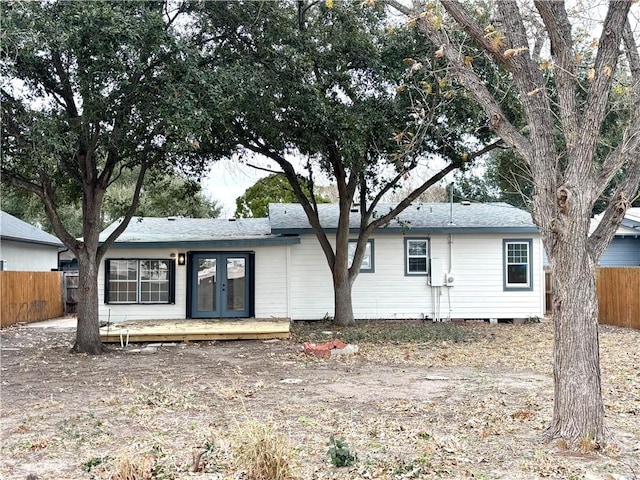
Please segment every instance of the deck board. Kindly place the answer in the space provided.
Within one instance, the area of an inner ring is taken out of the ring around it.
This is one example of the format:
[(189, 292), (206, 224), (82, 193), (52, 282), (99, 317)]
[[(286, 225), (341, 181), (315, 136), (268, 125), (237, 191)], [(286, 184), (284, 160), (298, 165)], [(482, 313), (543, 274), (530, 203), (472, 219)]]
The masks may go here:
[(202, 320), (186, 319), (184, 320), (149, 320), (133, 321), (111, 324), (100, 329), (101, 340), (106, 343), (120, 342), (128, 338), (129, 342), (185, 341), (208, 340), (274, 339), (290, 337), (290, 319), (210, 319)]

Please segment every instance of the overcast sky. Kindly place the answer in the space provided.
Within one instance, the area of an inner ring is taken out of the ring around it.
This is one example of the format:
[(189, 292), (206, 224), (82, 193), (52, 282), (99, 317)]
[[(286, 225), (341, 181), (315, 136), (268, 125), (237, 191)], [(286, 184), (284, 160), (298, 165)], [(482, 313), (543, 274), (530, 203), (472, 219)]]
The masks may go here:
[(235, 202), (237, 197), (241, 196), (245, 191), (248, 188), (261, 178), (268, 175), (269, 173), (251, 168), (236, 161), (224, 159), (217, 162), (212, 166), (208, 174), (201, 182), (204, 193), (209, 197), (219, 202), (223, 208), (221, 215), (224, 218), (230, 218), (234, 216), (236, 208)]

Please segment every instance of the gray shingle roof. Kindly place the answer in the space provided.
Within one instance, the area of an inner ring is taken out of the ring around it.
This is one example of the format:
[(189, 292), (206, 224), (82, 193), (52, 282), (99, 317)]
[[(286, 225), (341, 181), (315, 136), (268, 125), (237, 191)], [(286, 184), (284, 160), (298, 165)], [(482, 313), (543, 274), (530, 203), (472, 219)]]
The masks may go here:
[[(294, 234), (311, 233), (311, 228), (300, 204), (269, 204), (269, 218), (225, 219), (198, 219), (175, 217), (164, 218), (154, 217), (133, 217), (125, 231), (115, 242), (115, 246), (135, 245), (144, 246), (151, 244), (200, 243), (252, 242), (293, 241), (292, 237), (279, 237), (283, 234)], [(415, 204), (406, 209), (400, 216), (378, 232), (480, 232), (537, 232), (529, 213), (504, 203), (453, 205), (453, 217), (450, 216), (450, 203)], [(320, 221), (325, 229), (330, 230), (337, 228), (338, 204), (319, 204)], [(104, 242), (120, 223), (119, 219), (100, 234), (100, 241)], [(380, 204), (377, 210), (381, 215), (389, 210), (396, 204)], [(357, 229), (359, 224), (358, 213), (351, 213), (351, 227)]]
[(63, 243), (56, 237), (36, 227), (13, 216), (5, 212), (0, 212), (0, 235), (2, 239), (10, 240), (14, 241), (62, 247)]
[[(537, 232), (536, 228), (529, 213), (505, 203), (474, 203), (466, 204), (454, 203), (452, 213), (450, 203), (439, 203), (417, 204), (411, 205), (386, 227), (377, 232), (391, 231), (448, 232)], [(269, 217), (273, 233), (300, 233), (311, 228), (300, 204), (269, 204)], [(336, 229), (338, 220), (338, 204), (318, 204), (321, 225), (326, 229)], [(377, 206), (376, 213), (383, 215), (392, 209), (396, 204), (384, 203)], [(352, 228), (357, 229), (359, 225), (359, 213), (351, 213), (350, 224)]]
[[(270, 237), (269, 221), (265, 218), (253, 219), (255, 218), (229, 220), (225, 219), (199, 219), (175, 217), (133, 217), (126, 229), (117, 239), (115, 243), (195, 242), (234, 239), (257, 239)], [(120, 223), (119, 219), (105, 229), (99, 237), (102, 243)]]

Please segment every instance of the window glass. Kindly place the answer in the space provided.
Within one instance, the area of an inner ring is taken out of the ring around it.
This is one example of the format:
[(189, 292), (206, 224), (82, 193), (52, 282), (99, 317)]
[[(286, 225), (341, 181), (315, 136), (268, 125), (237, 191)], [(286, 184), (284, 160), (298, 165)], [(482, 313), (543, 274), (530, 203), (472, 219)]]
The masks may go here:
[(505, 253), (506, 257), (505, 262), (506, 287), (515, 287), (526, 288), (531, 287), (530, 282), (531, 275), (530, 274), (530, 241), (519, 242), (511, 241), (505, 241)]
[(169, 260), (140, 260), (140, 303), (161, 303), (168, 302), (169, 296), (169, 283), (170, 279), (169, 272)]
[(412, 274), (423, 275), (428, 274), (428, 239), (406, 239), (405, 251), (406, 253), (406, 274)]
[(171, 282), (171, 276), (172, 260), (126, 260), (108, 260), (107, 279), (108, 291), (106, 295), (106, 303), (169, 303), (171, 297), (170, 292), (172, 287)]
[(109, 301), (116, 303), (134, 303), (137, 299), (137, 261), (133, 260), (111, 260), (109, 268)]
[[(367, 241), (363, 258), (361, 265), (360, 272), (373, 272), (373, 239)], [(348, 266), (351, 267), (355, 253), (357, 245), (357, 240), (349, 240), (348, 261)]]

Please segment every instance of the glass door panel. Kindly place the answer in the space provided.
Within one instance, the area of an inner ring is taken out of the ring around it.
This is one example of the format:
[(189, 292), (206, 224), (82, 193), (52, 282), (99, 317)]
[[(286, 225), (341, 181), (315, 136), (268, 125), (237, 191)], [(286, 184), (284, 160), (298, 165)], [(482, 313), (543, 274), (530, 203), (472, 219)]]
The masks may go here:
[(247, 309), (246, 294), (247, 289), (246, 272), (246, 258), (240, 257), (227, 257), (226, 266), (226, 307), (227, 313), (236, 312), (245, 312)]
[(217, 285), (216, 276), (217, 258), (197, 258), (197, 284), (195, 289), (197, 301), (197, 312), (216, 312), (217, 308)]

